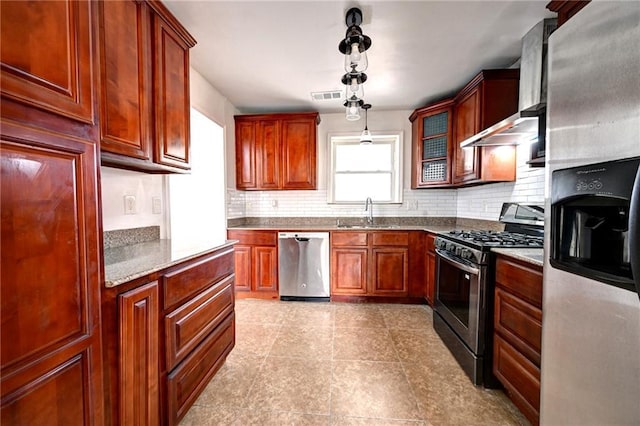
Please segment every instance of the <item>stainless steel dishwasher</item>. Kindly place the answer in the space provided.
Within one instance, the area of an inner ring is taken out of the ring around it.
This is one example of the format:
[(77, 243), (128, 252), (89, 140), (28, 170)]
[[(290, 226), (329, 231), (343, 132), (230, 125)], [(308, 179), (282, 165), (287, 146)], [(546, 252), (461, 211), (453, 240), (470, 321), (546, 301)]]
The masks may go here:
[(329, 301), (330, 293), (329, 266), (329, 232), (315, 232), (307, 233), (297, 232), (278, 233), (279, 269), (279, 294), (281, 300)]

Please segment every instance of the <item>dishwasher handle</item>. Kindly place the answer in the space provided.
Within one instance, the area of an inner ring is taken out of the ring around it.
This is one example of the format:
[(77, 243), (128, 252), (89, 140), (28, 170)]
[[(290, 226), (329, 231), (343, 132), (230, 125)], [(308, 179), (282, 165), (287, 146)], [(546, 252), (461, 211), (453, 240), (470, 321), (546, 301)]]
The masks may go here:
[(298, 236), (294, 237), (294, 239), (298, 242), (309, 242), (310, 240), (310, 238), (300, 237), (296, 237)]

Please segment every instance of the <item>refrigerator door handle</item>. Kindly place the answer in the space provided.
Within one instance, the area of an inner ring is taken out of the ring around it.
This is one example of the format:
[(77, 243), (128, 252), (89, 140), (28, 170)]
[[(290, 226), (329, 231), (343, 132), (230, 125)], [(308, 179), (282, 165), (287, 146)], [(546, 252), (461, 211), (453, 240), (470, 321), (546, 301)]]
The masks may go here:
[(632, 189), (632, 193), (630, 205), (629, 226), (629, 253), (632, 273), (638, 297), (640, 298), (640, 166), (639, 166), (635, 179), (634, 185)]

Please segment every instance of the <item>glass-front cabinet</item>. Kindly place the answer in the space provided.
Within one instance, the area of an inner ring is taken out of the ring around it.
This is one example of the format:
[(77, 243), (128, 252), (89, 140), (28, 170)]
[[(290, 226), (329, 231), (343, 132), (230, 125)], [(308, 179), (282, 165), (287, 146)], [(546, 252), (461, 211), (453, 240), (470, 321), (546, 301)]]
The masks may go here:
[(412, 189), (420, 188), (451, 185), (451, 160), (452, 138), (453, 99), (448, 99), (421, 108), (413, 112), (409, 119), (412, 123)]

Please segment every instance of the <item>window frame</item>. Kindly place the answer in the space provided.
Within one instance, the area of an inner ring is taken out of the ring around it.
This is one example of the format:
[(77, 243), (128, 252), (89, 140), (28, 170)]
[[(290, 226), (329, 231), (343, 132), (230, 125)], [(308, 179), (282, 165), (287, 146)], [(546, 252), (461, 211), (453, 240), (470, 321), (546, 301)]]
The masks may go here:
[[(394, 145), (392, 163), (392, 199), (388, 201), (373, 201), (377, 204), (393, 205), (394, 204), (402, 204), (403, 200), (403, 131), (386, 131), (376, 133), (371, 135), (373, 143), (390, 140)], [(335, 146), (339, 144), (352, 143), (359, 143), (360, 133), (352, 132), (340, 132), (338, 133), (329, 133), (327, 136), (328, 155), (327, 156), (327, 203), (338, 205), (353, 205), (362, 204), (366, 198), (366, 194), (362, 200), (340, 201), (335, 201), (335, 187), (334, 187), (336, 172), (335, 168), (336, 162), (335, 156), (336, 152)]]

